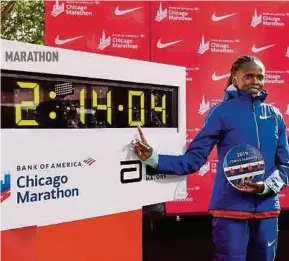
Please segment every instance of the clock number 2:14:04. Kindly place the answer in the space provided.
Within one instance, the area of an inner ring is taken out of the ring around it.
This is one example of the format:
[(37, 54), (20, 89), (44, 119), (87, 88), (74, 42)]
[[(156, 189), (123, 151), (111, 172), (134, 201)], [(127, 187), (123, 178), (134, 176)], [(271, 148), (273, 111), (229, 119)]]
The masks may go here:
[[(138, 91), (132, 90), (128, 92), (128, 120), (129, 126), (141, 126), (145, 124), (145, 96), (143, 91)], [(34, 108), (39, 105), (40, 99), (40, 88), (39, 84), (30, 82), (17, 82), (19, 87), (25, 89), (33, 89), (33, 101), (23, 101), (15, 106), (15, 121), (18, 126), (37, 126), (38, 124), (37, 120), (22, 119), (22, 107), (30, 107)], [(106, 110), (106, 119), (109, 124), (112, 124), (112, 98), (111, 91), (108, 91), (106, 95), (106, 104), (98, 104), (98, 99), (96, 90), (92, 90), (92, 107), (98, 110)], [(166, 125), (166, 94), (163, 95), (161, 101), (161, 106), (156, 106), (156, 102), (155, 95), (151, 93), (151, 109), (162, 114), (162, 123)], [(80, 106), (79, 110), (80, 122), (85, 125), (85, 89), (80, 90), (80, 91)], [(140, 102), (139, 106), (140, 112), (140, 120), (133, 120), (133, 97), (140, 97)]]

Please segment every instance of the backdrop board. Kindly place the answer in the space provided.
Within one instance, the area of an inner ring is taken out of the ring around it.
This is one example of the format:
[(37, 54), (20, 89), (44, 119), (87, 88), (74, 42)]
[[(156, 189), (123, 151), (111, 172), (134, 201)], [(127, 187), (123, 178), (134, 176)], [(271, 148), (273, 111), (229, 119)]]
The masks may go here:
[[(1, 152), (2, 157), (1, 172), (2, 230), (31, 226), (49, 225), (141, 209), (142, 206), (174, 199), (180, 182), (185, 183), (183, 176), (170, 176), (162, 174), (152, 177), (142, 162), (138, 160), (132, 149), (131, 140), (138, 137), (137, 126), (142, 126), (146, 137), (159, 152), (182, 153), (182, 145), (185, 141), (185, 99), (185, 68), (87, 53), (50, 47), (33, 45), (2, 40), (1, 109)], [(40, 53), (47, 57), (55, 55), (55, 61), (47, 59), (41, 62), (15, 62), (17, 55), (34, 55)]]

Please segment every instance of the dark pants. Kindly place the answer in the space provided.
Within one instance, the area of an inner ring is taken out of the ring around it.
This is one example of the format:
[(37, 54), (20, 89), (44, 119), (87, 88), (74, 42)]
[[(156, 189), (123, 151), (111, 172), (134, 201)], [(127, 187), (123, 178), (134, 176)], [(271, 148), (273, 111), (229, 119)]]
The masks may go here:
[(274, 261), (277, 249), (278, 223), (278, 218), (254, 219), (248, 219), (244, 220), (225, 218), (213, 218), (213, 238), (215, 249), (214, 261)]

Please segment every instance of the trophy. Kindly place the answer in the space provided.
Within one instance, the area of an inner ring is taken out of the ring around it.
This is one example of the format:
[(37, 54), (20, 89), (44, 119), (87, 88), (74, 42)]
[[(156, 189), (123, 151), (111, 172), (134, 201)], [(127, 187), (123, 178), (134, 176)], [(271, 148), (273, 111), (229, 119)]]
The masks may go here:
[(244, 184), (245, 181), (249, 181), (255, 183), (262, 181), (265, 173), (265, 163), (262, 155), (260, 151), (256, 148), (250, 145), (237, 145), (230, 149), (227, 153), (224, 159), (223, 165), (224, 173), (229, 183), (235, 188), (239, 186)]

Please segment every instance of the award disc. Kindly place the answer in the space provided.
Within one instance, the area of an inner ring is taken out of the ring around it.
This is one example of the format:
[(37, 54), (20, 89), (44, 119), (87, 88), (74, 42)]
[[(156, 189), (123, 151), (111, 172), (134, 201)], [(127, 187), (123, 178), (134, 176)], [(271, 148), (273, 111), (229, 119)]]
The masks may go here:
[(230, 149), (224, 158), (223, 167), (225, 175), (228, 181), (233, 187), (237, 187), (238, 185), (242, 185), (245, 181), (249, 181), (255, 183), (263, 180), (263, 177), (265, 173), (265, 163), (262, 155), (260, 151), (256, 148), (250, 145), (239, 145)]

